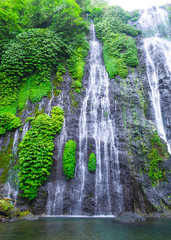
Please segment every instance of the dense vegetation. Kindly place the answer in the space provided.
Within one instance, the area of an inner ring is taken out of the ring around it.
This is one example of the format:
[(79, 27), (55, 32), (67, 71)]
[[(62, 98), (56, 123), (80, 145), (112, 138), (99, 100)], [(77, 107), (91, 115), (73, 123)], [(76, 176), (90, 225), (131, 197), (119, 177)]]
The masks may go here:
[(93, 153), (91, 153), (89, 157), (88, 170), (92, 172), (94, 172), (96, 169), (96, 155)]
[(56, 133), (60, 133), (63, 123), (64, 114), (63, 110), (59, 107), (53, 107), (51, 114), (53, 118), (51, 118), (46, 114), (42, 114), (38, 115), (35, 119), (30, 119), (32, 127), (26, 134), (19, 146), (20, 150), (18, 165), (19, 171), (19, 183), (20, 181), (19, 187), (22, 192), (22, 196), (30, 200), (34, 199), (37, 195), (37, 192), (40, 186), (45, 182), (47, 178), (50, 174), (49, 171), (51, 167), (52, 163), (52, 157), (53, 153), (52, 152), (54, 148), (53, 140)]
[(135, 12), (131, 15), (127, 12), (125, 12), (122, 8), (118, 7), (112, 7), (105, 9), (97, 8), (93, 9), (90, 15), (94, 20), (97, 34), (98, 38), (102, 41), (103, 45), (103, 52), (104, 60), (106, 67), (107, 71), (111, 79), (119, 74), (124, 79), (128, 74), (128, 67), (135, 67), (139, 64), (137, 56), (137, 49), (135, 44), (135, 40), (131, 37), (135, 37), (141, 32), (134, 27), (128, 24), (128, 21), (131, 20), (135, 21), (139, 16), (137, 12)]
[(1, 42), (0, 61), (0, 113), (8, 112), (16, 114), (17, 110), (22, 110), (27, 100), (36, 101), (40, 101), (43, 96), (47, 96), (51, 89), (51, 77), (52, 73), (57, 72), (61, 65), (68, 68), (76, 83), (72, 83), (77, 92), (80, 92), (81, 86), (81, 80), (83, 75), (85, 62), (84, 59), (86, 57), (89, 47), (86, 37), (89, 28), (88, 25), (81, 16), (82, 11), (79, 5), (73, 0), (23, 0), (8, 0), (0, 2), (0, 38)]
[(67, 180), (68, 180), (74, 177), (76, 161), (76, 156), (75, 158), (76, 150), (76, 145), (77, 145), (75, 141), (71, 140), (70, 140), (65, 144), (65, 148), (63, 154), (63, 171), (65, 176), (66, 174)]
[[(152, 186), (154, 187), (157, 185), (162, 181), (167, 181), (166, 176), (166, 170), (163, 163), (165, 159), (168, 159), (169, 155), (166, 146), (162, 141), (157, 132), (158, 131), (155, 131), (150, 133), (142, 135), (141, 134), (136, 136), (135, 138), (138, 144), (140, 144), (142, 152), (142, 156), (144, 156), (145, 165), (144, 166), (144, 173), (148, 173), (148, 175), (151, 181)], [(150, 142), (150, 144), (148, 147), (148, 142)], [(135, 133), (138, 134), (139, 130)]]
[(19, 127), (21, 124), (20, 119), (13, 114), (11, 113), (1, 113), (0, 116), (0, 135), (1, 135), (5, 134), (7, 130), (12, 130)]

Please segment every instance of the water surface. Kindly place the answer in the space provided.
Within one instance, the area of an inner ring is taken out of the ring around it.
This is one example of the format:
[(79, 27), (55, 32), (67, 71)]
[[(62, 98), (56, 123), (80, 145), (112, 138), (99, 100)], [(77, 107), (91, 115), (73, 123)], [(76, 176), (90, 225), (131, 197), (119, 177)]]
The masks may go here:
[(22, 221), (14, 222), (0, 223), (0, 239), (7, 240), (167, 240), (171, 239), (171, 220), (149, 220), (145, 223), (138, 225), (126, 225), (114, 223), (112, 218), (48, 218), (41, 218), (37, 221)]

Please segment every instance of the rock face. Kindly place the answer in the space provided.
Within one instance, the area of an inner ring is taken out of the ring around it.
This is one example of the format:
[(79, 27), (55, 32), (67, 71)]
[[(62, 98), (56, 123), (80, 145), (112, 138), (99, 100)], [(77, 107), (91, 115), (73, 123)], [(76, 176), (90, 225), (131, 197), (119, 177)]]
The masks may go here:
[[(89, 154), (97, 151), (97, 138), (91, 137), (94, 130), (94, 124), (91, 125), (92, 117), (91, 98), (87, 100), (86, 115), (87, 123), (86, 128), (87, 132), (85, 142), (81, 137), (82, 129), (85, 128), (84, 124), (80, 125), (80, 118), (88, 92), (92, 72), (91, 71), (92, 60), (91, 49), (87, 59), (84, 76), (82, 81), (83, 89), (80, 94), (74, 92), (71, 86), (72, 79), (67, 72), (64, 76), (64, 79), (60, 86), (61, 94), (57, 96), (52, 95), (52, 99), (44, 98), (38, 103), (34, 103), (28, 102), (27, 109), (23, 111), (21, 118), (23, 122), (29, 116), (38, 109), (49, 114), (53, 106), (59, 106), (63, 108), (65, 113), (65, 120), (61, 134), (56, 135), (54, 142), (55, 146), (53, 157), (53, 164), (49, 181), (44, 184), (39, 190), (37, 199), (25, 206), (32, 210), (34, 214), (65, 215), (109, 215), (122, 212), (129, 212), (120, 216), (120, 221), (125, 222), (125, 221), (132, 222), (136, 219), (144, 220), (133, 212), (148, 214), (155, 211), (159, 211), (170, 206), (169, 197), (171, 190), (170, 162), (168, 158), (164, 159), (163, 166), (166, 172), (167, 182), (161, 182), (157, 187), (153, 188), (148, 174), (149, 166), (149, 161), (146, 155), (143, 151), (143, 145), (148, 152), (151, 145), (150, 140), (153, 133), (156, 129), (155, 122), (155, 116), (152, 102), (150, 96), (151, 91), (146, 70), (146, 54), (143, 45), (143, 40), (140, 36), (136, 38), (140, 66), (133, 71), (130, 70), (128, 77), (124, 79), (119, 78), (107, 80), (109, 84), (107, 98), (104, 98), (106, 89), (105, 87), (96, 93), (101, 100), (109, 101), (109, 107), (104, 115), (104, 122), (110, 120), (114, 131), (114, 141), (113, 146), (107, 141), (107, 146), (102, 138), (99, 149), (102, 166), (102, 176), (98, 173), (100, 164), (98, 162), (95, 173), (88, 172), (88, 160)], [(159, 89), (161, 96), (161, 110), (167, 139), (171, 139), (171, 108), (171, 95), (170, 74), (165, 68), (163, 60), (159, 52), (156, 63), (159, 74)], [(62, 160), (64, 147), (67, 140), (72, 140), (77, 141), (75, 178), (67, 181), (63, 174), (63, 165)], [(12, 154), (12, 159), (17, 160), (18, 156), (17, 147), (25, 133), (30, 128), (29, 123), (25, 123), (21, 133), (17, 130), (0, 138), (2, 151), (8, 147), (11, 139), (13, 139), (13, 143), (10, 147)], [(0, 192), (5, 196), (11, 194), (16, 195), (2, 183), (0, 187)], [(97, 112), (97, 125), (100, 127), (103, 108), (100, 104)], [(103, 64), (102, 47), (100, 44), (98, 58)], [(100, 186), (98, 186), (97, 176), (99, 176)], [(105, 164), (106, 155), (109, 165)], [(4, 168), (1, 168), (0, 174), (3, 174)], [(96, 78), (100, 79), (98, 70)], [(85, 148), (86, 153), (82, 159), (83, 153)], [(102, 191), (102, 195), (98, 195), (98, 191)], [(97, 210), (97, 205), (100, 206), (101, 210)], [(79, 166), (84, 166), (84, 170)], [(104, 105), (107, 103), (101, 101)]]
[(126, 212), (122, 213), (113, 220), (119, 223), (130, 224), (132, 224), (139, 223), (145, 221), (146, 219), (142, 216), (134, 212), (135, 213), (131, 212)]

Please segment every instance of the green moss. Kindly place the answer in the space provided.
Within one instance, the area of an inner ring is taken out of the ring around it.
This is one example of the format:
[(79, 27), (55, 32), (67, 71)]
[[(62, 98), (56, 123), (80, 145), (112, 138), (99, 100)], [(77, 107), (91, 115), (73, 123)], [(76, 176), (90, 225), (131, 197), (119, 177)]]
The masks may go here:
[(68, 180), (74, 177), (76, 161), (75, 152), (76, 154), (76, 145), (77, 145), (75, 141), (71, 140), (69, 140), (66, 144), (64, 149), (63, 158), (63, 171), (65, 176), (66, 174), (67, 180)]
[(61, 84), (63, 81), (63, 75), (65, 74), (66, 70), (64, 66), (65, 65), (60, 64), (57, 69), (56, 75), (55, 76), (52, 81), (53, 85), (54, 96), (57, 97), (61, 92), (60, 88)]
[(93, 153), (91, 153), (89, 157), (89, 161), (88, 168), (89, 171), (94, 172), (96, 169), (96, 155)]
[(27, 120), (26, 118), (25, 123), (27, 122), (31, 122), (36, 118), (32, 117), (27, 117)]
[(0, 178), (0, 183), (4, 183), (6, 180), (8, 176), (9, 166), (12, 155), (12, 151), (13, 143), (14, 139), (12, 138), (10, 138), (10, 141), (6, 149), (2, 150), (1, 149), (0, 156), (0, 168), (4, 169)]
[(44, 113), (44, 108), (41, 109), (43, 110), (38, 110), (39, 108), (39, 104), (38, 104), (35, 109), (33, 113), (35, 117), (35, 118), (39, 115), (43, 113)]
[(166, 180), (166, 176), (165, 175), (166, 171), (162, 166), (163, 159), (169, 157), (166, 147), (161, 141), (160, 137), (158, 135), (157, 131), (156, 131), (151, 138), (151, 148), (149, 152), (148, 151), (147, 156), (150, 162), (149, 167), (149, 173), (148, 173), (151, 180), (153, 186), (156, 186), (154, 185), (159, 184), (159, 181), (164, 181)]
[(14, 208), (10, 202), (6, 200), (2, 199), (0, 199), (0, 213), (1, 211), (4, 215), (9, 216), (10, 211)]
[(125, 109), (125, 106), (123, 106), (123, 115), (124, 125), (124, 129), (126, 129), (127, 121), (127, 117)]
[(46, 114), (40, 114), (36, 116), (34, 120), (30, 123), (32, 124), (32, 128), (27, 132), (19, 146), (20, 150), (18, 165), (19, 171), (19, 182), (20, 182), (19, 186), (22, 193), (21, 195), (29, 200), (29, 201), (33, 199), (37, 196), (37, 192), (39, 188), (47, 179), (50, 174), (49, 171), (51, 167), (52, 163), (52, 157), (53, 153), (52, 152), (54, 148), (53, 140), (55, 134), (60, 132), (63, 124), (64, 114), (63, 110), (59, 107), (53, 107), (51, 114), (53, 118), (51, 118)]
[(27, 211), (24, 211), (20, 212), (20, 214), (19, 218), (22, 218), (27, 217), (28, 214), (31, 214), (31, 212)]

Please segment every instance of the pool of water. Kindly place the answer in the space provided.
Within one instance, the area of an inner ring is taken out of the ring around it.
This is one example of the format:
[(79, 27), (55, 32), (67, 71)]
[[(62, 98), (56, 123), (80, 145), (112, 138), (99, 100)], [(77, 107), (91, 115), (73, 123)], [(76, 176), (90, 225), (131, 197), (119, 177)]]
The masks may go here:
[(112, 218), (41, 218), (36, 221), (28, 221), (8, 222), (0, 223), (0, 239), (5, 240), (171, 240), (171, 219), (163, 220), (149, 220), (145, 223), (137, 225), (126, 225), (114, 223)]

